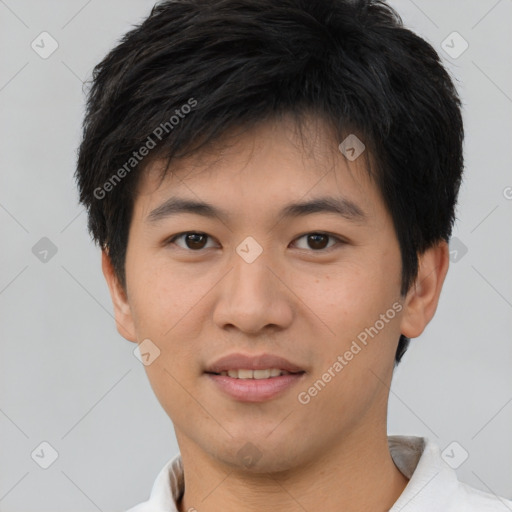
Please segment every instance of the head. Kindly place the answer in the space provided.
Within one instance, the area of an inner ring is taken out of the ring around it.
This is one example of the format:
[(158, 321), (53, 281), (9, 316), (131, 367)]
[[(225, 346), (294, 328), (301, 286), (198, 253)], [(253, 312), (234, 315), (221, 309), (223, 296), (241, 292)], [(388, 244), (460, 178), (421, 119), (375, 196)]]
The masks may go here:
[[(271, 424), (261, 414), (281, 411), (288, 395), (251, 408), (229, 400), (210, 387), (204, 372), (217, 357), (233, 352), (278, 354), (299, 364), (305, 370), (302, 391), (331, 369), (329, 382), (313, 401), (310, 392), (294, 403), (299, 413), (274, 436), (279, 446), (284, 438), (296, 443), (290, 433), (296, 421), (313, 431), (323, 425), (327, 413), (338, 419), (331, 431), (334, 440), (342, 430), (346, 435), (373, 412), (382, 416), (387, 395), (385, 385), (413, 337), (419, 336), (433, 316), (448, 267), (448, 247), (463, 168), (462, 146), (463, 130), (458, 95), (434, 48), (402, 25), (399, 16), (381, 0), (332, 0), (177, 0), (157, 4), (144, 22), (130, 31), (94, 70), (76, 172), (81, 201), (88, 210), (90, 232), (102, 249), (104, 271), (113, 299), (118, 329), (125, 338), (137, 343), (149, 338), (161, 354), (146, 370), (155, 392), (178, 430), (217, 452), (229, 446), (229, 440), (260, 419), (261, 435), (268, 436)], [(225, 214), (205, 216), (190, 212), (171, 215), (170, 198), (208, 203)], [(341, 215), (314, 205), (295, 209), (295, 215), (280, 215), (288, 204), (322, 199), (341, 201)], [(193, 396), (203, 404), (216, 403), (219, 423), (198, 406), (195, 416), (182, 412)], [(341, 370), (332, 369), (338, 354), (353, 353)], [(256, 257), (250, 262), (242, 257), (241, 242)], [(369, 370), (375, 376), (368, 386)]]

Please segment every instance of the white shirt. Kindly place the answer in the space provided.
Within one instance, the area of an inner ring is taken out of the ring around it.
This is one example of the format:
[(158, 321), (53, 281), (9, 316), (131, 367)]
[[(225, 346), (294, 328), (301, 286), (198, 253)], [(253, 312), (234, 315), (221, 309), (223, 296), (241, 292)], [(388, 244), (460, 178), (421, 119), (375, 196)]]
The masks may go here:
[[(396, 466), (409, 480), (408, 484), (389, 512), (512, 512), (512, 501), (479, 490), (459, 481), (455, 472), (443, 459), (438, 446), (426, 438), (411, 436), (387, 436), (391, 456)], [(180, 453), (166, 463), (154, 482), (149, 500), (131, 508), (126, 512), (178, 512), (177, 503), (184, 492), (184, 475)]]

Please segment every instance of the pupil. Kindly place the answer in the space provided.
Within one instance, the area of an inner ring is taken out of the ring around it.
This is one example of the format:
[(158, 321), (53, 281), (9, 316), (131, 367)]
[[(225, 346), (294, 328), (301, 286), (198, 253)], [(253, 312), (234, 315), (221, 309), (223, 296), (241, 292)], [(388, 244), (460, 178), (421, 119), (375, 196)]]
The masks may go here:
[(315, 249), (321, 249), (325, 248), (325, 243), (322, 244), (321, 241), (318, 245), (318, 240), (320, 239), (327, 240), (327, 236), (322, 234), (314, 234), (308, 236), (308, 243), (309, 241), (311, 247)]
[[(191, 249), (193, 248), (200, 249), (204, 245), (204, 241), (203, 239), (203, 243), (199, 242), (198, 243), (198, 238), (205, 237), (205, 235), (201, 234), (190, 234), (186, 236), (187, 244)], [(192, 244), (192, 247), (189, 245)], [(197, 245), (193, 244), (198, 244), (198, 247)]]

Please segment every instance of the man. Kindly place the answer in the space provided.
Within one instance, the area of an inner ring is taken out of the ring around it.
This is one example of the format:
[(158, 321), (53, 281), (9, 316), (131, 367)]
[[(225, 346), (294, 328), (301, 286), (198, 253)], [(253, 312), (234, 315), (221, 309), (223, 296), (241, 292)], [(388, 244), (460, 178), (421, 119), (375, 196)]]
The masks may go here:
[(88, 208), (90, 232), (102, 248), (103, 270), (113, 300), (117, 329), (127, 340), (137, 343), (153, 390), (173, 423), (180, 451), (159, 473), (149, 500), (130, 511), (308, 511), (455, 511), (506, 510), (512, 503), (460, 483), (431, 440), (409, 436), (386, 436), (387, 406), (392, 375), (411, 339), (419, 336), (434, 315), (449, 264), (448, 246), (463, 167), (463, 129), (458, 94), (432, 46), (402, 26), (399, 17), (385, 2), (362, 0), (180, 0), (158, 3), (147, 19), (127, 34), (96, 68), (88, 102), (77, 172), (81, 202)]

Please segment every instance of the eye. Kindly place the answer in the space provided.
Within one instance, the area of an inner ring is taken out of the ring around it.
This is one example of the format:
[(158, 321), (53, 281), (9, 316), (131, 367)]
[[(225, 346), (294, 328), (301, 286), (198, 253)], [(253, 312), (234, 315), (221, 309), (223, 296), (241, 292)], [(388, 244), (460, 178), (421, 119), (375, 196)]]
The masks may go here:
[[(166, 241), (166, 244), (174, 244), (183, 249), (197, 252), (208, 247), (206, 243), (210, 236), (204, 233), (198, 232), (184, 232), (174, 236)], [(336, 236), (320, 232), (311, 232), (297, 238), (296, 240), (306, 239), (306, 244), (308, 244), (310, 249), (316, 252), (330, 250), (333, 246), (345, 243), (345, 242)], [(325, 246), (329, 239), (333, 240), (336, 242), (330, 246)], [(176, 243), (176, 240), (183, 240), (184, 246)], [(308, 249), (308, 247), (299, 247), (299, 249)]]
[[(296, 240), (306, 239), (306, 244), (316, 252), (321, 251), (325, 251), (331, 249), (338, 241), (338, 245), (345, 242), (339, 238), (329, 234), (320, 232), (315, 232), (313, 233), (309, 233), (297, 238)], [(326, 248), (326, 242), (330, 239), (337, 241), (330, 246)], [(303, 247), (298, 249), (308, 249), (308, 247)]]
[(210, 237), (207, 234), (198, 232), (185, 232), (174, 236), (166, 242), (166, 244), (175, 243), (175, 240), (183, 239), (185, 244), (185, 248), (177, 244), (179, 248), (180, 247), (186, 250), (187, 249), (197, 252), (200, 250), (205, 248), (205, 241)]

